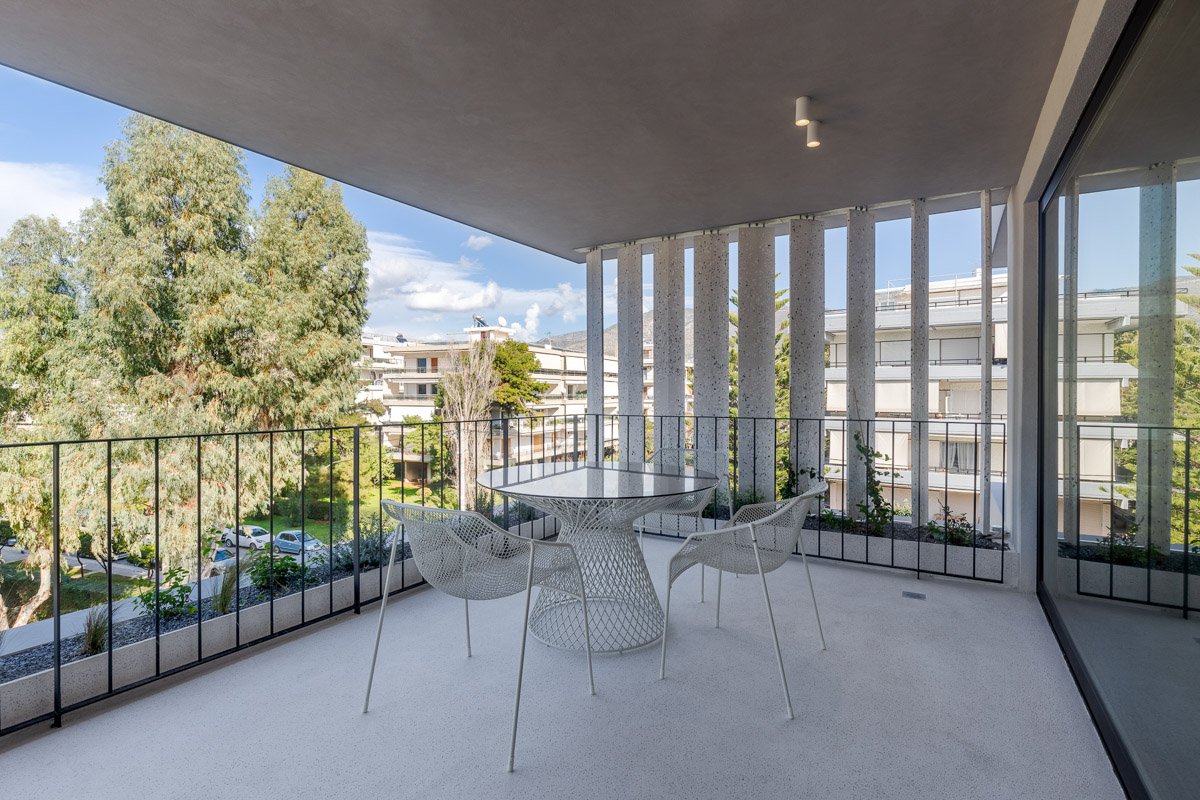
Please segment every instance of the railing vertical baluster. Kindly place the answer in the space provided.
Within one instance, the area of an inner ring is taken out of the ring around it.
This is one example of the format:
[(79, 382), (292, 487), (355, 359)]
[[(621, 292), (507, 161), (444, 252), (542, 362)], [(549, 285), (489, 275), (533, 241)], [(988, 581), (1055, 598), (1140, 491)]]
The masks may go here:
[(240, 591), (241, 579), (240, 537), (241, 533), (240, 508), (240, 434), (234, 433), (234, 484), (235, 488), (234, 501), (234, 518), (232, 522), (232, 538), (234, 543), (235, 561), (235, 567), (238, 577), (235, 587), (235, 647), (240, 648), (241, 644), (240, 615), (241, 603)]
[[(406, 491), (407, 457), (407, 450), (406, 425), (402, 422), (400, 426), (401, 468), (401, 492), (400, 496), (401, 502), (408, 502)], [(403, 549), (403, 537), (398, 525), (393, 533), (393, 537), (401, 537), (401, 541), (396, 542), (400, 560), (401, 578), (400, 587), (405, 586), (405, 560)], [(465, 446), (465, 440), (461, 436), (458, 444), (461, 451)]]
[(155, 676), (161, 675), (161, 567), (162, 563), (160, 533), (160, 439), (155, 436), (153, 449), (154, 461), (154, 547), (153, 565), (155, 577)]
[(274, 431), (268, 433), (268, 521), (269, 543), (268, 551), (269, 573), (269, 630), (271, 636), (275, 634), (275, 622), (274, 611), (275, 589), (274, 569), (275, 565), (274, 553), (275, 549), (274, 534)]
[(112, 538), (113, 526), (112, 503), (112, 443), (111, 439), (106, 442), (106, 567), (107, 574), (106, 579), (108, 621), (107, 632), (107, 685), (109, 694), (113, 691), (113, 632), (114, 628), (113, 609), (113, 547)]
[(353, 554), (354, 614), (361, 614), (361, 551), (360, 516), (360, 429), (356, 425), (353, 429), (352, 440), (353, 444), (352, 457), (352, 496)]
[(54, 719), (51, 727), (59, 728), (62, 724), (62, 659), (61, 610), (61, 574), (60, 503), (60, 445), (56, 443), (52, 445), (52, 499), (51, 508), (52, 562), (53, 574), (51, 582), (54, 648), (53, 698), (54, 708)]
[(377, 439), (377, 462), (379, 470), (377, 492), (378, 500), (376, 512), (377, 520), (377, 539), (379, 551), (377, 556), (379, 587), (379, 595), (383, 603), (388, 599), (384, 596), (385, 555), (384, 538), (383, 486), (385, 481), (384, 442), (383, 425), (377, 425), (376, 429)]
[(979, 508), (979, 498), (982, 487), (982, 482), (989, 480), (989, 476), (982, 473), (982, 463), (978, 456), (980, 451), (980, 428), (981, 422), (974, 422), (973, 427), (973, 454), (972, 458), (973, 464), (975, 490), (972, 494), (972, 528), (971, 543), (972, 565), (972, 577), (977, 577), (976, 563), (977, 551), (976, 547), (980, 531), (978, 525), (981, 515), (988, 512)]
[(301, 545), (300, 549), (301, 569), (301, 626), (307, 621), (306, 608), (306, 598), (308, 582), (308, 576), (306, 562), (307, 541), (306, 498), (305, 486), (306, 482), (306, 463), (305, 430), (301, 428), (299, 448), (300, 488)]
[(1192, 429), (1185, 429), (1184, 456), (1184, 523), (1183, 574), (1183, 591), (1182, 614), (1184, 620), (1188, 619), (1190, 599), (1189, 594), (1190, 572), (1190, 534), (1191, 492), (1191, 472), (1192, 468), (1191, 449)]
[(196, 518), (197, 530), (196, 534), (197, 554), (196, 590), (197, 604), (197, 659), (203, 659), (203, 576), (202, 513), (202, 436), (196, 436)]
[[(891, 429), (890, 446), (891, 457), (890, 482), (890, 504), (891, 508), (890, 521), (890, 565), (895, 566), (896, 511), (895, 507), (896, 491), (896, 478), (898, 470), (896, 455), (896, 420), (891, 420), (890, 425)], [(911, 507), (912, 486), (911, 473), (911, 463), (910, 464), (910, 513)], [(911, 462), (911, 423), (910, 426), (910, 452), (909, 461)]]
[(334, 612), (334, 540), (337, 527), (335, 516), (334, 494), (335, 486), (334, 458), (335, 446), (334, 430), (332, 426), (328, 429), (328, 479), (329, 483), (328, 502), (329, 536), (329, 603), (330, 613)]

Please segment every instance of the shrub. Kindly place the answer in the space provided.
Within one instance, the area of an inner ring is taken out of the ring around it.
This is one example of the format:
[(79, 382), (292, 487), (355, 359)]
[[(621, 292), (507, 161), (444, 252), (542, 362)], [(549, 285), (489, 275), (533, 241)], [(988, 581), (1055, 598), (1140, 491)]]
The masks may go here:
[(82, 636), (82, 651), (85, 656), (97, 655), (106, 649), (110, 623), (110, 618), (107, 608), (100, 606), (94, 606), (89, 609), (84, 622), (84, 630)]
[(153, 580), (146, 578), (139, 579), (138, 584), (144, 590), (133, 599), (142, 614), (154, 614), (157, 608), (163, 618), (167, 618), (196, 613), (197, 607), (191, 598), (192, 586), (186, 579), (186, 575), (182, 567), (174, 567), (166, 572), (160, 579), (156, 602)]
[(277, 556), (273, 558), (266, 555), (258, 555), (251, 562), (247, 569), (247, 573), (253, 586), (261, 591), (277, 592), (299, 586), (307, 571), (309, 578), (314, 577), (311, 570), (303, 568), (293, 556)]
[(131, 544), (126, 557), (129, 562), (134, 565), (147, 570), (153, 569), (155, 565), (155, 549), (152, 543), (145, 542)]
[(942, 504), (942, 512), (936, 516), (930, 527), (931, 532), (937, 541), (962, 546), (970, 546), (974, 543), (975, 531), (974, 527), (968, 520), (965, 514), (958, 514), (952, 513), (947, 504)]

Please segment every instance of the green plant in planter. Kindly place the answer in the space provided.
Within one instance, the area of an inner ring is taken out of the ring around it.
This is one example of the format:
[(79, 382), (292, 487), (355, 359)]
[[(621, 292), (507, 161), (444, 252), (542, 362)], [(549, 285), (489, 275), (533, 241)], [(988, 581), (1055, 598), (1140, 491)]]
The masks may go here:
[(1130, 523), (1128, 530), (1121, 532), (1110, 531), (1109, 543), (1097, 545), (1097, 552), (1100, 560), (1123, 566), (1143, 567), (1157, 562), (1161, 553), (1158, 548), (1153, 542), (1143, 546), (1137, 541), (1138, 523)]
[(279, 592), (291, 588), (299, 588), (308, 579), (315, 577), (312, 571), (303, 567), (293, 556), (277, 556), (273, 558), (259, 554), (250, 564), (246, 570), (251, 582), (258, 590)]
[(830, 508), (825, 508), (820, 513), (820, 518), (822, 527), (835, 530), (850, 530), (853, 526), (853, 521)]
[(82, 651), (85, 656), (98, 655), (106, 649), (110, 624), (110, 617), (106, 608), (102, 606), (94, 606), (89, 609), (84, 621), (84, 630), (82, 636)]
[(163, 574), (159, 582), (159, 589), (156, 597), (153, 580), (146, 578), (137, 579), (142, 591), (133, 599), (141, 614), (152, 615), (157, 609), (164, 618), (196, 613), (197, 607), (191, 598), (192, 586), (186, 579), (186, 574), (182, 567), (174, 567)]
[(211, 598), (212, 609), (218, 615), (223, 615), (232, 611), (237, 594), (237, 586), (240, 579), (240, 570), (236, 565), (228, 568), (223, 574), (217, 590)]
[(864, 441), (860, 431), (854, 431), (855, 448), (866, 467), (866, 501), (855, 505), (863, 518), (867, 534), (874, 536), (883, 536), (894, 515), (894, 509), (884, 496), (881, 477), (893, 477), (899, 474), (885, 469), (881, 474), (875, 467), (877, 461), (889, 461), (890, 457), (871, 447)]
[(956, 514), (951, 512), (947, 504), (943, 503), (941, 513), (936, 516), (930, 526), (930, 531), (936, 540), (959, 546), (973, 546), (975, 535), (974, 527), (968, 520), (965, 514)]

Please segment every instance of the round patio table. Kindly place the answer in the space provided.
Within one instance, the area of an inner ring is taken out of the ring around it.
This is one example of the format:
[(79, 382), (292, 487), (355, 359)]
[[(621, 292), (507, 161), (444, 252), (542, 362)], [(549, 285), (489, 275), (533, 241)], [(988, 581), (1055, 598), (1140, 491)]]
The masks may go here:
[[(715, 487), (717, 476), (688, 466), (636, 463), (550, 463), (504, 467), (481, 474), (478, 484), (555, 516), (560, 524), (558, 541), (573, 544), (581, 567), (587, 598), (593, 650), (599, 652), (619, 652), (644, 646), (658, 640), (664, 629), (663, 613), (633, 528), (634, 520), (680, 499)], [(562, 648), (583, 649), (585, 645), (582, 605), (577, 598), (542, 587), (530, 616), (530, 632), (543, 643)]]

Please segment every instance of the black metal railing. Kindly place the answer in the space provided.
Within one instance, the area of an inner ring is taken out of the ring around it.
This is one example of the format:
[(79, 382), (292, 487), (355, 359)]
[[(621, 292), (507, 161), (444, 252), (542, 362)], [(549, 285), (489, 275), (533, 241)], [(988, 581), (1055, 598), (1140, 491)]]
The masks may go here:
[[(383, 499), (475, 509), (520, 534), (543, 539), (558, 533), (555, 519), (474, 484), (479, 471), (519, 463), (614, 461), (622, 457), (645, 458), (655, 446), (707, 446), (729, 457), (722, 487), (703, 524), (715, 527), (740, 504), (790, 496), (804, 478), (823, 477), (833, 488), (806, 530), (812, 556), (991, 581), (1005, 580), (1004, 429), (1002, 422), (617, 416), (562, 415), (464, 420), (0, 444), (0, 568), (11, 627), (0, 640), (0, 735), (48, 720), (57, 726), (73, 710), (344, 613), (356, 613), (382, 595), (385, 561), (393, 533), (384, 519)], [(987, 482), (999, 514), (980, 513), (981, 473), (941, 469), (928, 458), (926, 505), (915, 513), (905, 507), (913, 477), (906, 440), (915, 431), (929, 440), (931, 454), (939, 441), (970, 449), (991, 440), (993, 471)], [(393, 594), (423, 583), (402, 547)], [(687, 535), (678, 524), (649, 531), (666, 537)], [(855, 508), (854, 492), (867, 491), (865, 508)]]
[(1088, 422), (1075, 425), (1074, 436), (1064, 443), (1064, 452), (1074, 457), (1063, 469), (1062, 514), (1064, 526), (1058, 537), (1059, 582), (1078, 594), (1179, 610), (1185, 618), (1200, 607), (1200, 500), (1193, 489), (1200, 486), (1200, 428)]

